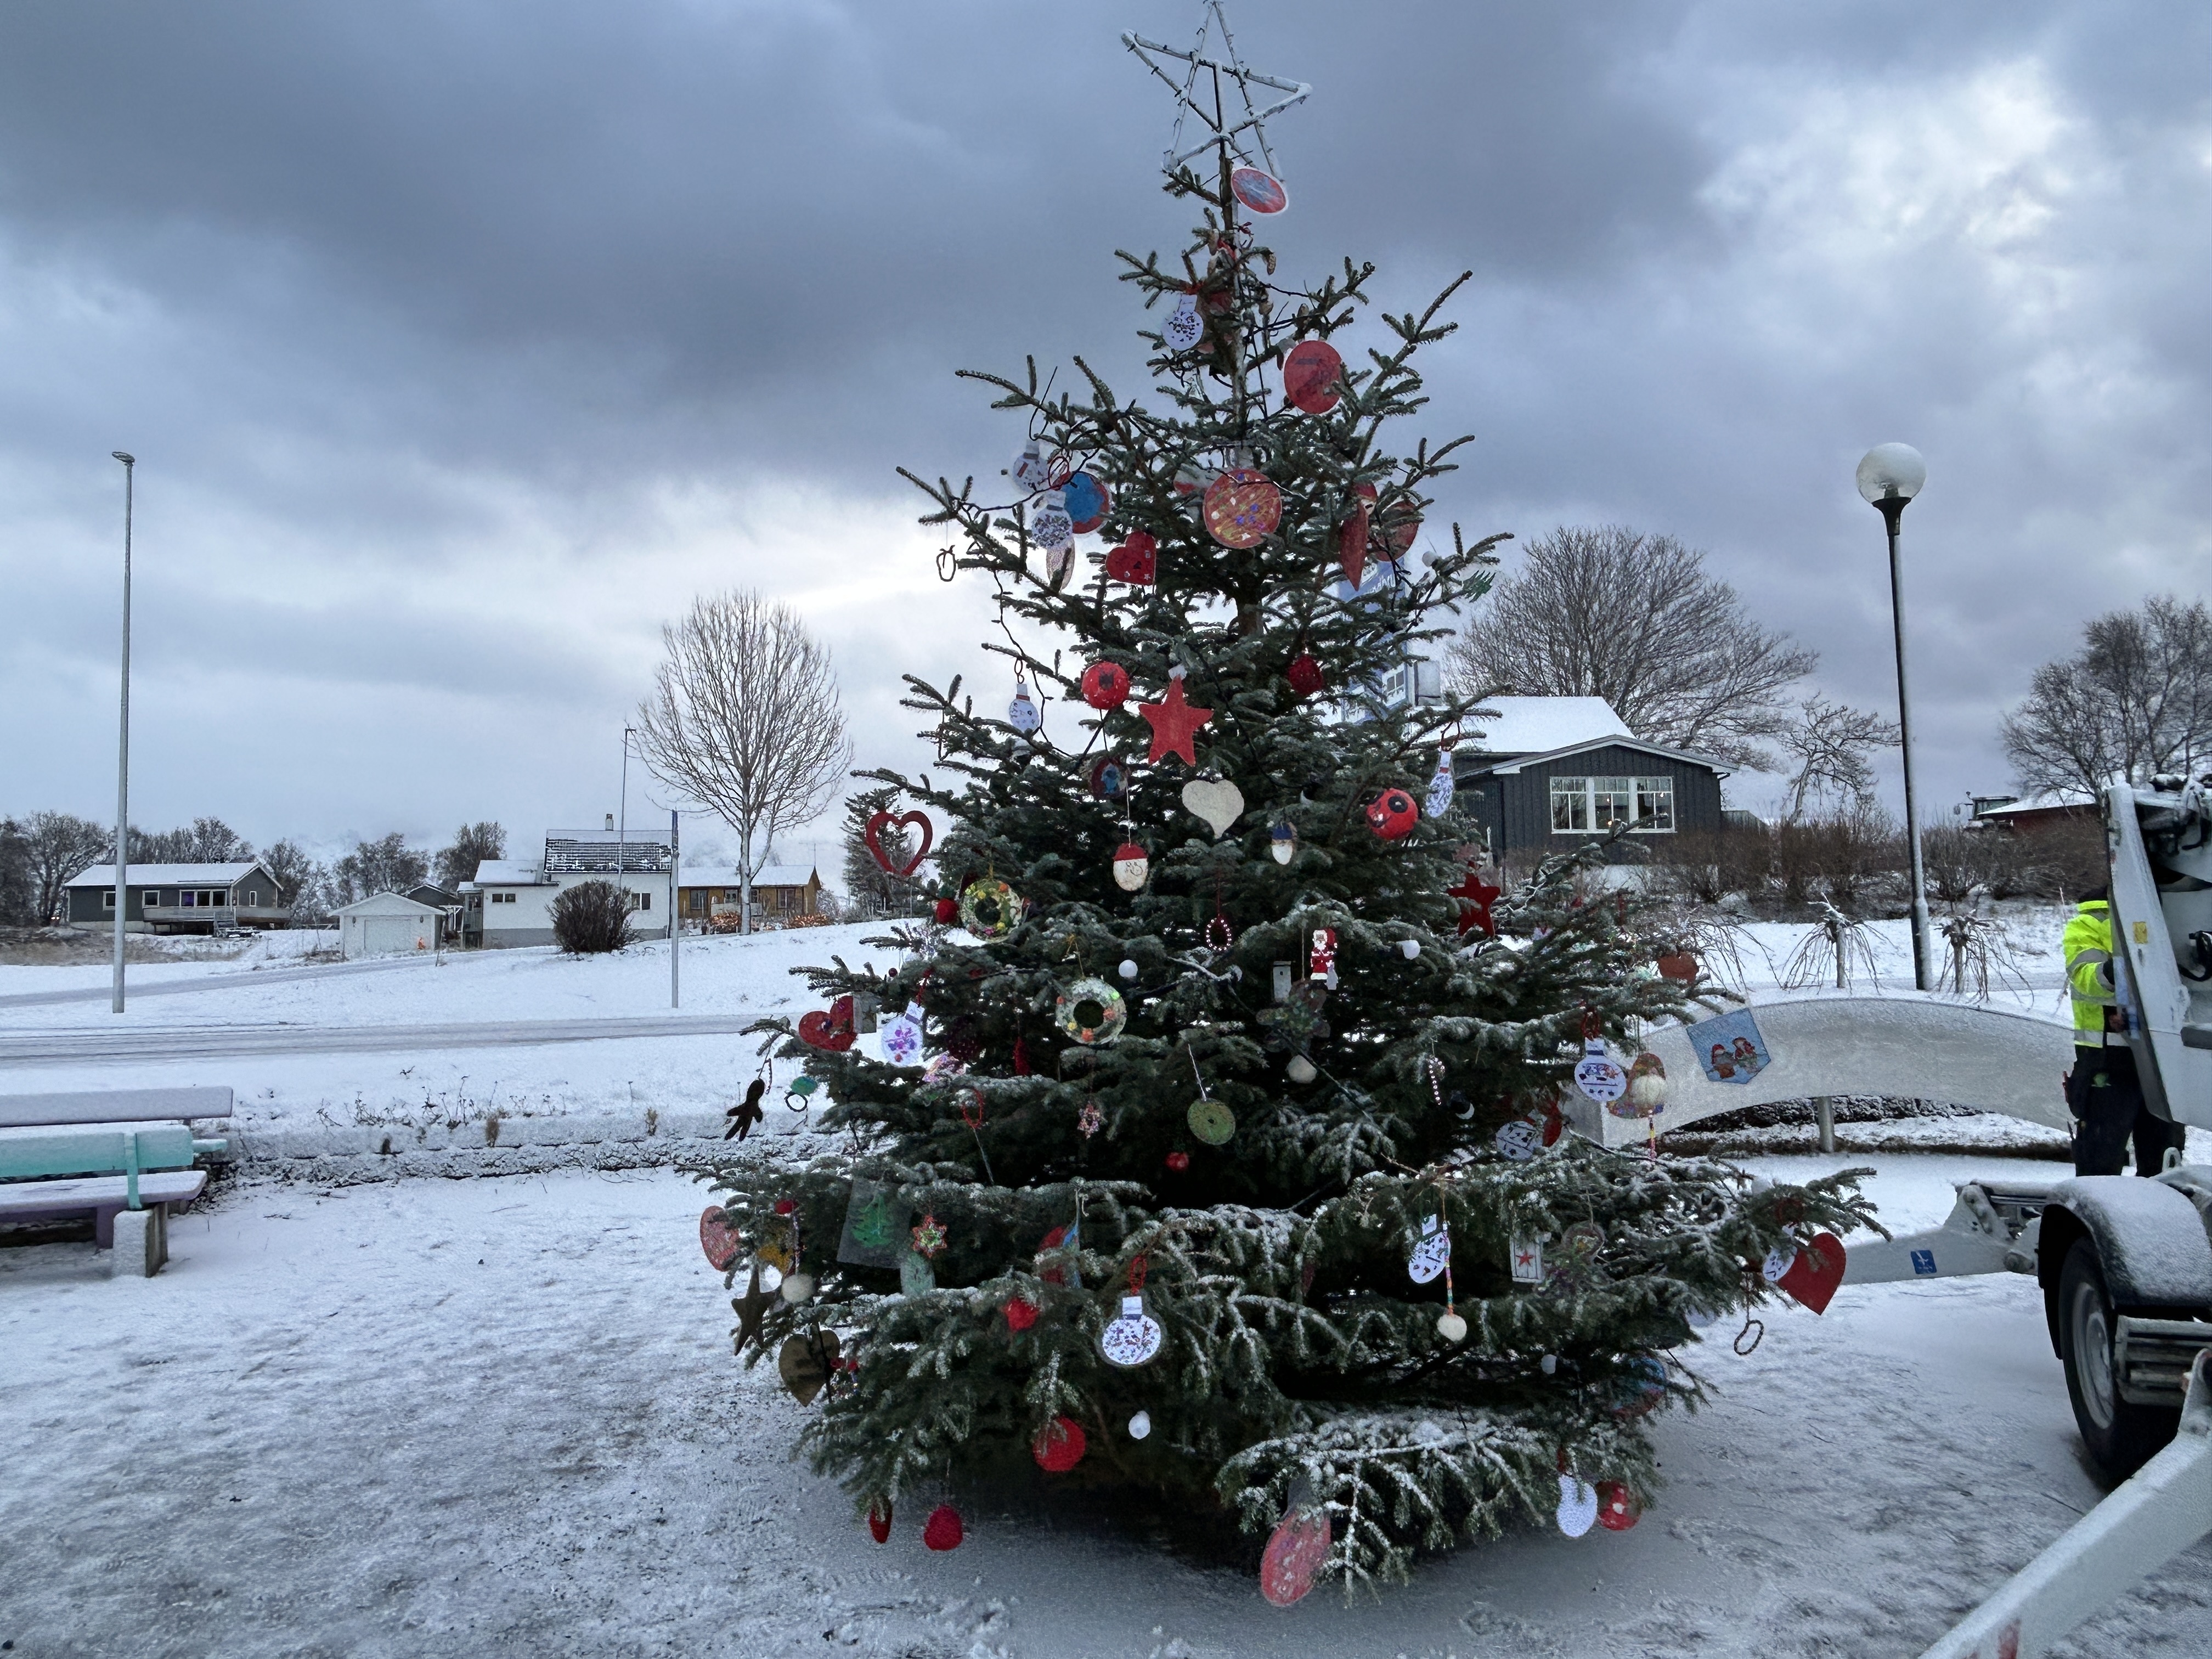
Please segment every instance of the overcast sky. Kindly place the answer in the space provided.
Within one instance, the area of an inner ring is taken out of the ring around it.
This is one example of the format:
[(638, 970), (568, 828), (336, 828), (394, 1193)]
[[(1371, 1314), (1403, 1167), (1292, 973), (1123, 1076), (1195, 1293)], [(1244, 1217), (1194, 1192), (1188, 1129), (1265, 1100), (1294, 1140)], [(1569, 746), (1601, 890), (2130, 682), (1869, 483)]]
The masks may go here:
[[(0, 811), (112, 814), (122, 447), (138, 456), (132, 818), (150, 829), (216, 813), (259, 843), (289, 835), (324, 848), (395, 829), (433, 844), (461, 819), (499, 818), (518, 845), (616, 808), (621, 730), (659, 655), (658, 629), (704, 588), (751, 585), (799, 604), (836, 654), (861, 764), (920, 763), (900, 672), (1005, 691), (981, 587), (939, 585), (900, 465), (958, 477), (1005, 466), (1020, 432), (951, 371), (1085, 356), (1130, 384), (1137, 313), (1112, 252), (1179, 248), (1189, 214), (1158, 192), (1172, 102), (1117, 40), (1126, 27), (1182, 44), (1198, 22), (1194, 0), (993, 3), (240, 4), (24, 0), (0, 14)], [(1924, 451), (1930, 483), (1905, 520), (1923, 790), (1937, 807), (2008, 781), (1994, 729), (2037, 664), (2072, 649), (2084, 617), (2160, 592), (2209, 590), (2207, 11), (2198, 3), (1375, 3), (1243, 0), (1231, 13), (1247, 61), (1315, 90), (1269, 130), (1293, 204), (1271, 237), (1296, 277), (1370, 258), (1395, 311), (1472, 266), (1455, 340), (1429, 356), (1430, 432), (1480, 438), (1431, 518), (1531, 538), (1559, 522), (1621, 521), (1691, 542), (1761, 617), (1821, 651), (1820, 689), (1886, 711), (1895, 702), (1881, 520), (1851, 488), (1861, 453), (1895, 439)], [(1775, 780), (1733, 780), (1741, 804), (1767, 805)]]

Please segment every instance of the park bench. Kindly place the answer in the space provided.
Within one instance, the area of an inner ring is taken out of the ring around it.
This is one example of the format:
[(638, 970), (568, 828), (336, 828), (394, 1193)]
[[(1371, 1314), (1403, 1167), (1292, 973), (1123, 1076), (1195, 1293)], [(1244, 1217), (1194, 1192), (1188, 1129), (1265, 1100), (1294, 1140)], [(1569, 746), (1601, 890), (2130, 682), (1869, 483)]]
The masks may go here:
[(97, 1247), (112, 1250), (110, 1273), (151, 1277), (167, 1261), (167, 1216), (194, 1201), (206, 1186), (206, 1171), (192, 1167), (196, 1154), (224, 1151), (227, 1141), (195, 1138), (192, 1121), (228, 1118), (233, 1107), (230, 1089), (180, 1088), (0, 1096), (0, 1224), (90, 1216)]

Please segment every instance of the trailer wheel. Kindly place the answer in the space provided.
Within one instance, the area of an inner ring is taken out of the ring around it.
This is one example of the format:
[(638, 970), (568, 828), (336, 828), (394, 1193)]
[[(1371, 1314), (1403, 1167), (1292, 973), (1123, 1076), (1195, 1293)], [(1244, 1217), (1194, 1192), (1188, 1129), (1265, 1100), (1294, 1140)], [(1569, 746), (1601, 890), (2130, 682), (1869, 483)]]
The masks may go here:
[(2094, 1462), (2116, 1481), (2131, 1474), (2174, 1437), (2179, 1412), (2132, 1404), (2120, 1398), (2114, 1365), (2115, 1318), (2094, 1243), (2085, 1237), (2075, 1241), (2063, 1263), (2059, 1286), (2058, 1318), (2061, 1352), (2069, 1397), (2079, 1430)]

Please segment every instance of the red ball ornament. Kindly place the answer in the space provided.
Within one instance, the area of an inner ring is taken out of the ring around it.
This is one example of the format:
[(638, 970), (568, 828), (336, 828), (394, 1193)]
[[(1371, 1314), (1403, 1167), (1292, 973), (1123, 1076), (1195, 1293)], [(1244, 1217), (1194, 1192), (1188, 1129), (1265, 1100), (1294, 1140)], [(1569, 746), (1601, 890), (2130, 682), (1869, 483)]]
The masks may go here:
[(1399, 839), (1410, 833), (1418, 822), (1419, 808), (1412, 795), (1403, 789), (1393, 788), (1383, 792), (1365, 810), (1366, 819), (1376, 835), (1385, 840)]
[(887, 1543), (890, 1530), (893, 1511), (891, 1504), (878, 1501), (871, 1503), (867, 1521), (871, 1534), (878, 1544)]
[(795, 1201), (787, 1197), (775, 1201), (774, 1211), (777, 1215), (787, 1217), (794, 1212), (796, 1208)]
[(1064, 1415), (1056, 1417), (1052, 1423), (1041, 1430), (1033, 1443), (1033, 1455), (1039, 1465), (1049, 1473), (1065, 1473), (1073, 1468), (1081, 1460), (1086, 1449), (1085, 1431), (1078, 1423)]
[(927, 1518), (923, 1531), (923, 1542), (932, 1551), (945, 1552), (957, 1548), (964, 1538), (963, 1522), (957, 1511), (949, 1504), (937, 1506)]
[(1173, 1172), (1181, 1173), (1188, 1170), (1191, 1161), (1188, 1152), (1176, 1150), (1167, 1154), (1164, 1160), (1167, 1168)]
[(1626, 1486), (1618, 1481), (1600, 1481), (1595, 1488), (1599, 1504), (1598, 1523), (1611, 1531), (1625, 1531), (1633, 1528), (1640, 1517), (1640, 1504)]
[(1326, 688), (1327, 683), (1324, 672), (1317, 660), (1309, 653), (1302, 653), (1287, 665), (1286, 677), (1293, 690), (1302, 698), (1310, 696)]
[(1126, 701), (1131, 689), (1130, 677), (1125, 668), (1109, 660), (1103, 660), (1092, 665), (1085, 673), (1081, 682), (1082, 696), (1090, 706), (1103, 710), (1115, 709)]
[(1009, 1300), (1004, 1310), (1006, 1320), (1011, 1330), (1017, 1333), (1029, 1329), (1035, 1324), (1039, 1316), (1039, 1310), (1036, 1304), (1026, 1298), (1018, 1296)]
[(953, 925), (958, 921), (958, 904), (956, 899), (947, 897), (936, 900), (933, 908), (934, 920), (940, 925)]

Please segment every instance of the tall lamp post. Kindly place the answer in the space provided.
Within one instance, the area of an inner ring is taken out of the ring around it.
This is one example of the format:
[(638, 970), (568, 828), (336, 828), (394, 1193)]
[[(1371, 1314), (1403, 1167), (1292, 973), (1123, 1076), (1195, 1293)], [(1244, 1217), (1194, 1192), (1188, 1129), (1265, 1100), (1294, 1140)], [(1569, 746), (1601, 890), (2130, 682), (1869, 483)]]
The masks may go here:
[(1905, 506), (1918, 495), (1927, 478), (1924, 459), (1917, 450), (1903, 443), (1887, 443), (1870, 450), (1857, 465), (1856, 485), (1862, 497), (1881, 512), (1887, 526), (1899, 697), (1900, 739), (1911, 891), (1911, 937), (1916, 988), (1924, 992), (1931, 989), (1927, 947), (1929, 923), (1909, 708), (1907, 661), (1899, 553), (1900, 519)]
[(120, 1014), (125, 1010), (125, 922), (127, 904), (128, 767), (129, 745), (132, 538), (135, 458), (126, 452), (111, 452), (125, 468), (125, 524), (122, 619), (118, 801), (115, 836), (115, 888), (113, 927), (112, 1012)]

